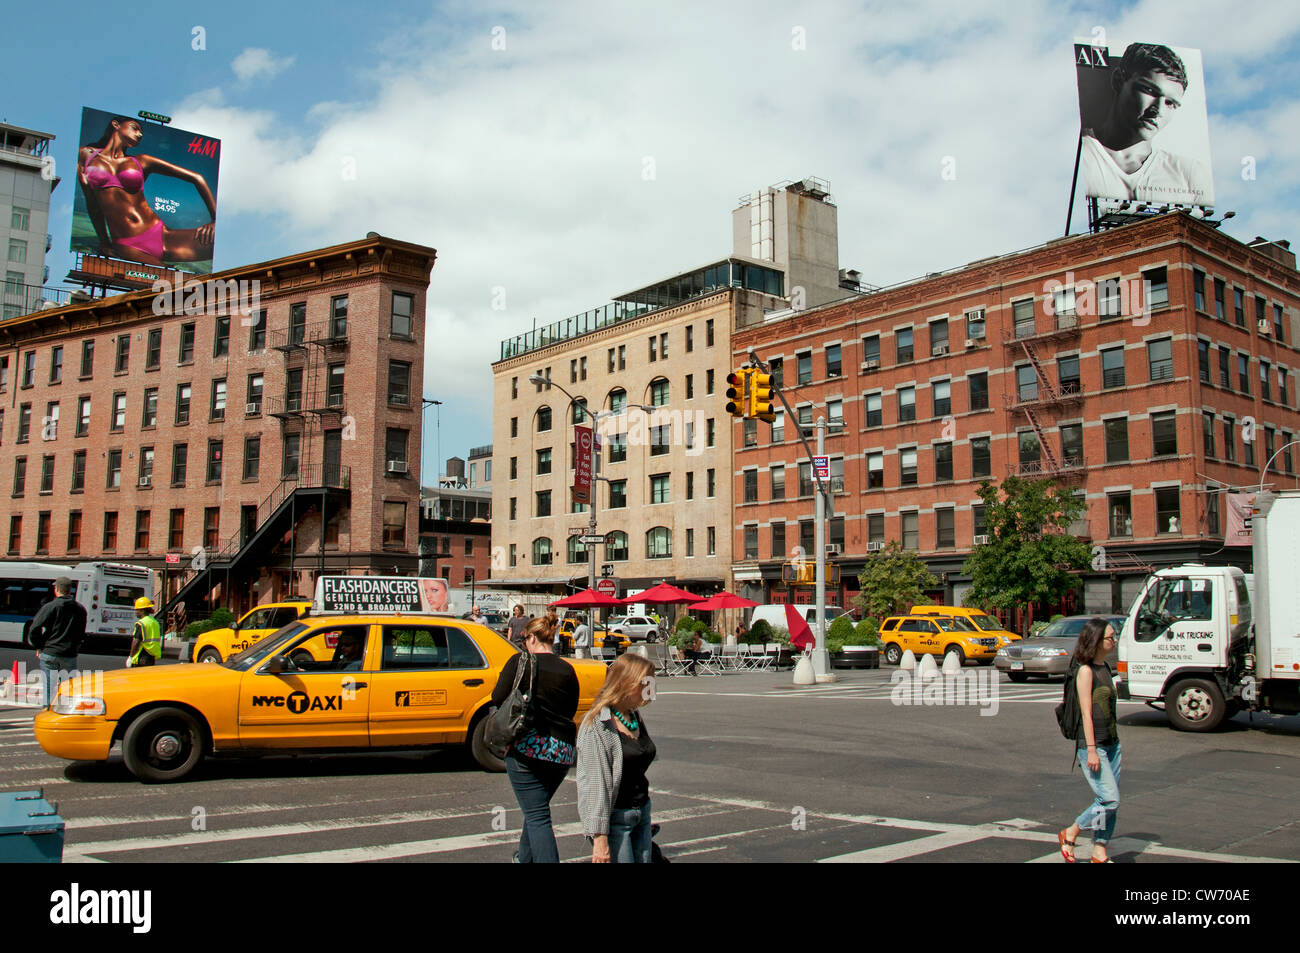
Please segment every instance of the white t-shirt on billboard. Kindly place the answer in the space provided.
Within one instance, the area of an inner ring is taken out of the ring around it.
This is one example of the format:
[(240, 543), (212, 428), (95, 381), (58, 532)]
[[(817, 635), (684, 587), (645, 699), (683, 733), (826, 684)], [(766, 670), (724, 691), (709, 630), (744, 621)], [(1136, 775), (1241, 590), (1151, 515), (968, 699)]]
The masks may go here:
[(1214, 199), (1211, 178), (1204, 166), (1195, 160), (1156, 148), (1152, 152), (1137, 170), (1131, 173), (1124, 172), (1107, 149), (1094, 136), (1091, 130), (1085, 130), (1082, 142), (1082, 164), (1086, 195), (1099, 197), (1132, 200), (1154, 204), (1181, 204), (1210, 205)]

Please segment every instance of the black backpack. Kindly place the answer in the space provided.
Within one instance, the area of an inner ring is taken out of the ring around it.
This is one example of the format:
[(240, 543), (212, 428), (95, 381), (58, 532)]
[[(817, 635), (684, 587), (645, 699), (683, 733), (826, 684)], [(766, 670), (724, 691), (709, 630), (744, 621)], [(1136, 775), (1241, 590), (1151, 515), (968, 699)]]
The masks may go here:
[(1072, 664), (1068, 673), (1064, 687), (1062, 703), (1055, 708), (1055, 713), (1059, 728), (1064, 738), (1074, 742), (1078, 737), (1082, 723), (1082, 718), (1075, 680), (1079, 666)]

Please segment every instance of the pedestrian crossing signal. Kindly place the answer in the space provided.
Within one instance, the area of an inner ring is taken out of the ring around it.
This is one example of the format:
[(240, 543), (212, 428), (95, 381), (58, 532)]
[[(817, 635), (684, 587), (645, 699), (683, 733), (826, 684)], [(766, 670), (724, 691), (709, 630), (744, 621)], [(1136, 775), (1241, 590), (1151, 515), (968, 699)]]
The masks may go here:
[(751, 369), (745, 368), (740, 368), (727, 375), (728, 388), (725, 395), (728, 399), (726, 410), (730, 415), (736, 418), (747, 418), (750, 404), (751, 382), (755, 372)]

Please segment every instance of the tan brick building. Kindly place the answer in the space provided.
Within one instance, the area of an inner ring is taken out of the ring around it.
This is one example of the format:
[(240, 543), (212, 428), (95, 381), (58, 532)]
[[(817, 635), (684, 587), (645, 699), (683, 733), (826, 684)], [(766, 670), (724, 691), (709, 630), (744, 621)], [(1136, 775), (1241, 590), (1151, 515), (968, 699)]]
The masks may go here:
[[(363, 240), (225, 271), (175, 297), (141, 291), (37, 312), (0, 323), (0, 456), (11, 488), (0, 507), (9, 558), (57, 562), (104, 558), (167, 570), (167, 597), (240, 608), (286, 594), (309, 591), (319, 571), (414, 572), (419, 511), (420, 409), (425, 301), (434, 250), (373, 235)], [(233, 302), (236, 287), (244, 293), (245, 313)]]
[[(960, 568), (984, 528), (976, 489), (981, 478), (1056, 476), (1087, 497), (1087, 514), (1073, 531), (1105, 551), (1107, 570), (1086, 575), (1083, 602), (1089, 612), (1126, 608), (1147, 568), (1197, 559), (1248, 564), (1249, 548), (1224, 547), (1225, 490), (1258, 485), (1266, 459), (1279, 450), (1267, 482), (1294, 486), (1297, 449), (1280, 449), (1300, 433), (1294, 377), (1300, 364), (1300, 277), (1286, 245), (1257, 240), (1248, 246), (1184, 214), (1173, 213), (1097, 234), (1072, 237), (734, 332), (733, 360), (740, 362), (750, 347), (779, 368), (788, 400), (807, 428), (820, 415), (843, 424), (827, 438), (836, 510), (827, 537), (846, 584), (827, 599), (848, 606), (867, 553), (894, 539), (920, 554), (944, 583), (932, 596), (957, 605), (969, 583)], [(751, 599), (809, 601), (811, 589), (783, 587), (779, 564), (797, 544), (812, 553), (814, 499), (807, 458), (789, 421), (776, 425), (735, 425), (733, 545), (737, 577), (748, 580)], [(1146, 287), (1149, 313), (1134, 313)]]

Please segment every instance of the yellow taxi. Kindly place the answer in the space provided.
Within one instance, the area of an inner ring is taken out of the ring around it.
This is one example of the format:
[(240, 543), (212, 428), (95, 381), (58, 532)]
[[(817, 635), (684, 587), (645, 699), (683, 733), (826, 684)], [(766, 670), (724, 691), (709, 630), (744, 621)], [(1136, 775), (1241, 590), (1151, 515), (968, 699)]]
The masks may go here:
[[(35, 737), (47, 754), (72, 760), (104, 761), (119, 742), (127, 768), (143, 782), (174, 782), (188, 776), (205, 756), (418, 748), (466, 744), (479, 765), (488, 770), (505, 770), (484, 742), (484, 729), (498, 675), (516, 649), (485, 626), (436, 612), (368, 612), (344, 614), (318, 610), (291, 623), (220, 664), (191, 663), (116, 670), (65, 681), (51, 708), (36, 715)], [(605, 679), (605, 665), (597, 661), (571, 660), (580, 685), (577, 721), (586, 713)]]
[(310, 600), (301, 599), (263, 604), (249, 611), (231, 626), (210, 630), (201, 634), (193, 646), (190, 660), (202, 663), (218, 663), (248, 648), (253, 644), (307, 613), (312, 605)]
[(953, 618), (942, 615), (925, 616), (910, 615), (890, 617), (882, 622), (878, 635), (882, 643), (885, 662), (894, 665), (899, 664), (905, 651), (911, 650), (916, 655), (928, 654), (938, 656), (955, 655), (961, 665), (968, 659), (975, 659), (981, 664), (992, 664), (999, 648), (1010, 643), (1002, 637), (970, 631)]
[[(618, 646), (625, 649), (630, 643), (625, 635), (608, 633), (606, 629), (596, 629), (592, 636), (591, 647), (598, 648)], [(572, 618), (566, 618), (560, 622), (558, 632), (566, 651), (571, 654), (574, 648), (573, 638), (580, 621)]]
[(1022, 641), (1022, 636), (1008, 630), (996, 619), (976, 608), (935, 605), (916, 605), (909, 608), (909, 614), (914, 615), (946, 616), (957, 620), (958, 624), (970, 631), (974, 631), (991, 636), (1005, 638), (1013, 642)]

